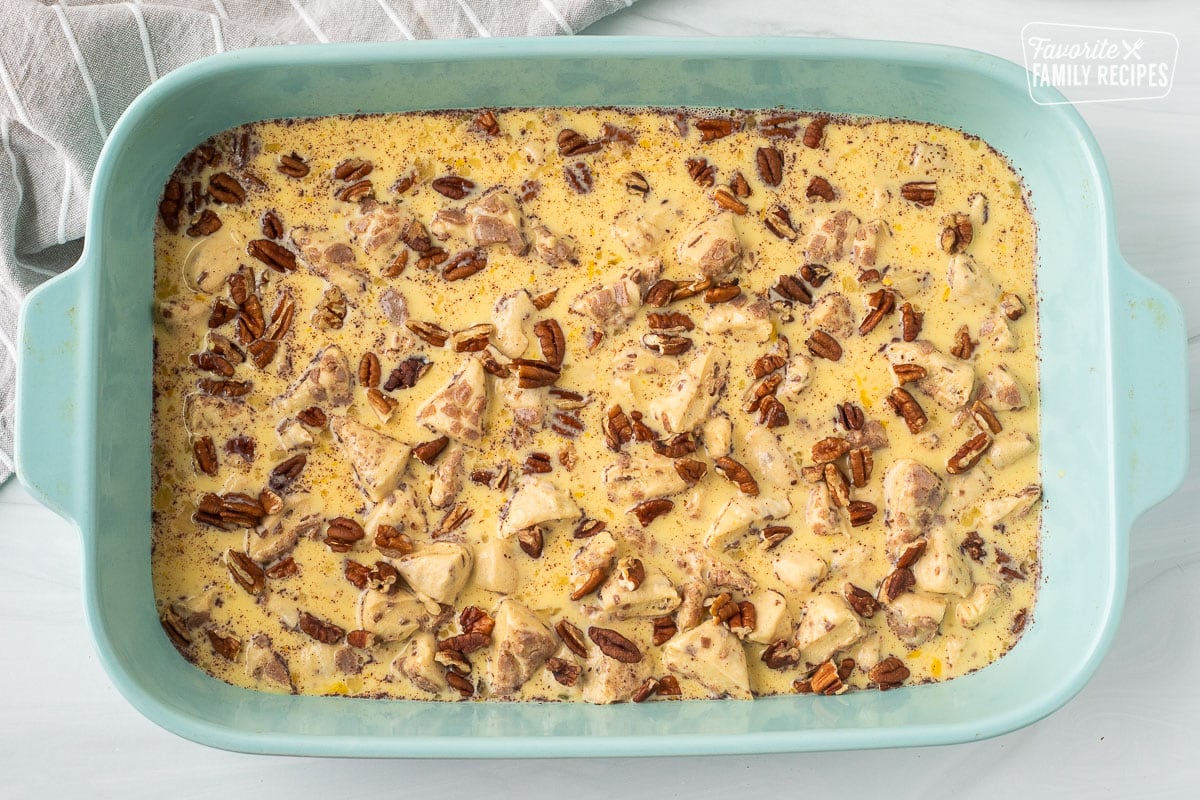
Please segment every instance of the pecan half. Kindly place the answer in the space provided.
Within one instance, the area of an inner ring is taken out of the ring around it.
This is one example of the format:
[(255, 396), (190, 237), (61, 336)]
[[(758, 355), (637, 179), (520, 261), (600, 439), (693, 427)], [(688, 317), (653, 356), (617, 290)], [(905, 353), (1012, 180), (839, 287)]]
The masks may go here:
[(495, 112), (491, 110), (484, 110), (475, 116), (470, 126), (470, 130), (481, 133), (490, 137), (500, 136), (501, 130)]
[(552, 304), (557, 296), (559, 290), (557, 288), (536, 296), (532, 298), (531, 302), (537, 310), (544, 310)]
[(761, 400), (758, 411), (759, 415), (759, 423), (770, 429), (787, 426), (790, 422), (788, 414), (782, 403), (773, 395), (766, 395)]
[(469, 679), (459, 672), (453, 669), (447, 669), (445, 677), (447, 684), (458, 692), (462, 698), (466, 699), (473, 696), (475, 691), (475, 686)]
[(365, 198), (372, 197), (374, 194), (373, 182), (369, 180), (361, 180), (338, 189), (335, 193), (335, 197), (339, 200), (345, 202), (356, 202)]
[(755, 360), (751, 365), (752, 373), (756, 379), (760, 379), (784, 367), (786, 363), (786, 359), (780, 353), (767, 353)]
[(641, 560), (636, 558), (622, 558), (618, 563), (615, 578), (619, 586), (626, 591), (636, 591), (645, 580), (645, 569)]
[(484, 323), (472, 326), (466, 329), (455, 332), (452, 336), (452, 345), (455, 352), (480, 352), (486, 349), (491, 335), (495, 330), (493, 325)]
[(360, 384), (365, 387), (378, 387), (381, 377), (381, 368), (378, 356), (372, 352), (367, 352), (361, 357), (358, 369), (358, 380)]
[(197, 381), (197, 388), (204, 393), (219, 397), (230, 398), (243, 396), (251, 390), (252, 384), (247, 381), (217, 380), (203, 378)]
[(216, 476), (218, 471), (217, 452), (213, 439), (209, 436), (204, 436), (197, 439), (193, 445), (193, 450), (196, 466), (201, 472), (210, 476)]
[(443, 517), (437, 528), (430, 534), (433, 539), (440, 539), (455, 531), (469, 519), (474, 514), (474, 510), (465, 504), (460, 502), (451, 507)]
[(973, 240), (973, 230), (970, 218), (967, 214), (956, 213), (946, 217), (943, 221), (944, 227), (939, 238), (939, 243), (943, 251), (950, 254), (963, 253)]
[(552, 385), (558, 380), (561, 375), (559, 368), (544, 361), (524, 359), (514, 359), (512, 363), (515, 367), (518, 377), (518, 384), (520, 388), (539, 388)]
[(893, 364), (892, 370), (899, 384), (902, 385), (924, 379), (927, 375), (927, 369), (921, 365), (910, 363), (905, 364)]
[(228, 572), (232, 580), (248, 593), (256, 596), (262, 594), (265, 588), (265, 574), (261, 567), (243, 552), (230, 549), (225, 553), (225, 561)]
[(284, 507), (283, 499), (276, 493), (268, 488), (265, 488), (259, 492), (259, 503), (262, 507), (266, 515), (272, 515), (280, 513)]
[(732, 188), (723, 185), (715, 188), (711, 195), (712, 199), (716, 205), (737, 215), (745, 215), (748, 211), (748, 206), (738, 198)]
[(349, 551), (354, 544), (365, 537), (365, 530), (355, 521), (346, 517), (335, 517), (329, 521), (324, 542), (333, 552), (344, 553)]
[(846, 439), (838, 437), (826, 437), (813, 445), (811, 452), (813, 462), (820, 464), (835, 461), (850, 451), (851, 445)]
[(631, 702), (636, 703), (641, 703), (647, 701), (656, 691), (658, 687), (658, 680), (652, 677), (648, 677), (641, 685), (630, 697)]
[(241, 649), (241, 642), (237, 639), (233, 637), (223, 637), (211, 630), (206, 630), (207, 636), (215, 652), (228, 661), (235, 661)]
[(268, 482), (269, 488), (277, 492), (281, 492), (297, 479), (307, 464), (307, 457), (303, 452), (287, 459), (274, 467), (269, 476)]
[(736, 484), (742, 493), (751, 496), (757, 496), (759, 492), (759, 487), (753, 476), (745, 466), (728, 456), (723, 456), (715, 459), (715, 470), (728, 480)]
[(983, 401), (977, 399), (970, 405), (970, 410), (975, 421), (981, 430), (986, 430), (993, 434), (1000, 433), (1003, 428), (998, 418), (993, 410)]
[(910, 676), (910, 672), (900, 659), (894, 656), (888, 656), (868, 671), (868, 678), (877, 685), (882, 692), (899, 686)]
[(820, 199), (827, 202), (832, 202), (836, 197), (835, 191), (827, 179), (819, 176), (813, 176), (810, 181), (806, 189), (806, 197), (810, 200)]
[(962, 445), (947, 461), (946, 468), (949, 474), (956, 475), (965, 472), (977, 464), (984, 454), (990, 447), (993, 441), (991, 435), (985, 431), (977, 434)]
[(838, 669), (831, 660), (820, 665), (808, 681), (813, 693), (825, 695), (834, 695), (843, 693), (847, 690), (838, 673)]
[(576, 526), (573, 532), (573, 539), (589, 538), (598, 534), (607, 528), (607, 523), (601, 520), (597, 520), (584, 517)]
[(280, 155), (277, 167), (277, 171), (289, 177), (298, 179), (307, 176), (310, 171), (310, 167), (304, 159), (294, 151), (288, 155)]
[(670, 616), (663, 616), (652, 619), (653, 628), (652, 643), (656, 646), (660, 646), (673, 637), (677, 632), (677, 627), (674, 619)]
[(700, 131), (702, 142), (711, 142), (728, 136), (741, 129), (741, 123), (731, 118), (725, 117), (715, 117), (713, 118), (703, 118), (694, 122), (694, 126)]
[(683, 354), (690, 350), (693, 344), (692, 340), (685, 336), (663, 332), (656, 331), (645, 334), (642, 338), (642, 344), (653, 353), (660, 355), (671, 356)]
[(915, 398), (905, 389), (901, 387), (894, 387), (886, 398), (887, 403), (891, 406), (896, 415), (903, 417), (910, 432), (914, 434), (919, 433), (925, 426), (928, 420), (925, 413)]
[(713, 305), (730, 301), (737, 297), (741, 294), (741, 290), (736, 282), (714, 284), (704, 292), (704, 301), (710, 305)]
[(707, 291), (712, 285), (712, 280), (708, 277), (684, 283), (677, 283), (674, 287), (671, 296), (671, 301), (674, 302), (690, 298)]
[(807, 347), (813, 355), (837, 362), (842, 356), (843, 352), (841, 346), (834, 338), (824, 331), (818, 329), (813, 332), (806, 342)]
[(208, 328), (213, 329), (218, 328), (236, 317), (237, 309), (227, 303), (222, 298), (217, 298), (214, 302), (213, 307), (207, 322)]
[(564, 176), (568, 186), (578, 194), (587, 194), (593, 189), (594, 180), (590, 168), (583, 162), (577, 161), (564, 167)]
[(412, 452), (415, 457), (423, 463), (431, 465), (436, 459), (445, 449), (448, 445), (449, 441), (448, 437), (443, 436), (432, 440), (415, 445)]
[(954, 343), (950, 350), (951, 354), (962, 360), (966, 360), (970, 359), (978, 342), (971, 339), (968, 326), (963, 325), (956, 331)]
[(746, 198), (750, 196), (752, 192), (751, 188), (747, 181), (739, 170), (731, 176), (729, 184), (730, 188), (738, 198)]
[(781, 639), (770, 644), (762, 653), (761, 659), (768, 668), (775, 670), (782, 670), (794, 666), (799, 663), (800, 655), (799, 649), (794, 647), (787, 640)]
[(555, 625), (555, 629), (567, 649), (581, 658), (587, 658), (587, 645), (582, 631), (566, 619), (561, 619)]
[(897, 569), (887, 576), (882, 583), (880, 589), (880, 596), (888, 602), (892, 601), (915, 586), (915, 577), (911, 570), (905, 567)]
[(865, 421), (864, 415), (861, 409), (852, 403), (847, 402), (837, 406), (837, 421), (848, 431), (857, 431), (862, 429)]
[(547, 363), (556, 368), (561, 367), (566, 353), (566, 339), (561, 327), (555, 319), (540, 320), (534, 327), (534, 331), (539, 343), (544, 358)]
[(247, 251), (249, 255), (276, 271), (283, 273), (296, 271), (297, 266), (296, 255), (279, 243), (266, 239), (251, 240), (247, 245)]
[(430, 249), (421, 254), (416, 263), (416, 267), (423, 271), (427, 271), (445, 262), (449, 257), (448, 252), (440, 247), (431, 247)]
[(557, 134), (557, 144), (559, 153), (565, 156), (574, 156), (598, 152), (603, 147), (603, 143), (599, 141), (591, 142), (581, 134), (569, 128), (565, 128)]
[(850, 583), (846, 583), (843, 588), (843, 595), (846, 601), (859, 616), (870, 619), (879, 609), (881, 604), (868, 592)]
[(448, 175), (434, 179), (431, 184), (432, 188), (440, 194), (452, 200), (460, 200), (467, 196), (476, 184), (465, 178), (453, 175)]
[(233, 176), (225, 172), (213, 174), (209, 179), (208, 193), (215, 201), (228, 205), (239, 205), (246, 199), (246, 192), (244, 188)]
[(924, 313), (916, 312), (911, 303), (907, 302), (901, 307), (902, 337), (905, 342), (911, 342), (916, 340), (920, 333), (923, 321)]
[(922, 181), (906, 182), (900, 188), (900, 193), (904, 200), (923, 206), (931, 206), (936, 200), (937, 182)]
[(622, 181), (625, 186), (628, 193), (645, 197), (650, 193), (651, 189), (650, 185), (644, 175), (640, 172), (632, 171), (625, 173), (622, 177)]
[(341, 641), (346, 635), (345, 630), (338, 626), (320, 619), (307, 612), (301, 611), (299, 615), (298, 626), (301, 631), (310, 637), (324, 644), (335, 644)]
[(771, 146), (758, 148), (756, 154), (756, 164), (759, 176), (767, 186), (775, 187), (781, 184), (783, 173), (783, 157), (779, 150)]
[(190, 226), (186, 230), (187, 236), (196, 237), (206, 236), (214, 233), (221, 228), (222, 222), (218, 215), (210, 209), (204, 209), (201, 213), (199, 218)]
[(852, 484), (857, 488), (863, 488), (869, 479), (873, 469), (873, 456), (869, 447), (860, 447), (849, 450), (849, 462)]
[(1024, 314), (1026, 310), (1024, 303), (1019, 296), (1010, 292), (1007, 292), (1001, 295), (999, 303), (999, 308), (1009, 320), (1015, 321), (1021, 318)]
[(906, 568), (910, 567), (918, 561), (924, 553), (927, 547), (927, 540), (922, 538), (909, 543), (905, 547), (896, 560), (896, 568)]
[(690, 177), (699, 185), (703, 187), (712, 187), (715, 183), (715, 166), (711, 165), (704, 157), (696, 157), (685, 160), (685, 167)]
[(548, 454), (540, 452), (530, 453), (524, 462), (522, 470), (523, 474), (543, 474), (551, 472), (553, 468), (551, 458)]
[(655, 453), (669, 458), (676, 459), (689, 455), (695, 452), (697, 448), (696, 442), (690, 433), (676, 434), (663, 439), (655, 439), (651, 444)]
[(394, 557), (398, 557), (412, 553), (415, 548), (411, 537), (390, 525), (382, 524), (377, 526), (374, 541), (375, 546), (384, 554)]
[(535, 525), (521, 530), (516, 533), (516, 537), (521, 550), (534, 559), (540, 558), (542, 554), (544, 543), (544, 538), (540, 527)]
[(408, 320), (405, 324), (408, 329), (422, 340), (435, 347), (443, 347), (449, 339), (450, 333), (435, 323), (412, 320)]
[(394, 412), (399, 404), (397, 400), (385, 394), (378, 389), (373, 387), (367, 389), (367, 399), (369, 404), (376, 412), (382, 421), (386, 421)]
[(809, 283), (813, 288), (819, 288), (832, 276), (832, 272), (827, 266), (820, 264), (808, 263), (800, 267), (800, 277)]
[(674, 507), (674, 502), (666, 498), (656, 498), (641, 502), (629, 510), (639, 521), (642, 527), (646, 527), (657, 518), (671, 511)]
[(348, 158), (339, 163), (333, 170), (333, 176), (337, 179), (346, 182), (352, 182), (360, 180), (370, 174), (373, 170), (373, 164), (371, 161), (358, 158)]
[(481, 248), (475, 248), (456, 255), (447, 261), (443, 269), (442, 276), (446, 281), (458, 281), (476, 274), (487, 267), (487, 252)]
[(854, 500), (848, 503), (847, 508), (850, 521), (852, 527), (858, 527), (868, 524), (873, 518), (877, 511), (877, 507), (872, 503), (866, 501)]
[(850, 489), (848, 480), (837, 465), (833, 463), (826, 463), (823, 467), (823, 476), (828, 487), (832, 501), (839, 507), (846, 507), (850, 504), (849, 495)]
[(806, 305), (812, 305), (812, 297), (810, 291), (799, 278), (791, 275), (782, 275), (777, 281), (772, 288), (775, 293), (784, 299)]
[(776, 525), (770, 525), (763, 528), (760, 532), (760, 536), (763, 548), (767, 550), (771, 550), (793, 534), (793, 530), (790, 526)]
[(677, 282), (667, 279), (661, 279), (653, 284), (648, 291), (645, 298), (645, 303), (649, 306), (657, 308), (665, 307), (672, 301), (674, 292), (678, 285)]
[(681, 330), (692, 331), (696, 325), (688, 314), (681, 312), (650, 312), (647, 317), (647, 323), (650, 328), (656, 330)]
[(589, 637), (605, 655), (623, 663), (636, 663), (642, 660), (643, 656), (636, 644), (614, 630), (595, 626), (590, 626), (587, 632)]
[(818, 149), (821, 145), (824, 135), (825, 128), (829, 121), (827, 117), (815, 117), (810, 121), (805, 130), (802, 139), (803, 144), (810, 149)]

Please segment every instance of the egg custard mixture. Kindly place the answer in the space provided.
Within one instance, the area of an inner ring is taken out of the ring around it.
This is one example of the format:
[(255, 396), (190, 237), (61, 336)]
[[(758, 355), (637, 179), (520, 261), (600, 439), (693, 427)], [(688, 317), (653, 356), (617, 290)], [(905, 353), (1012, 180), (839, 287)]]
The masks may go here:
[(885, 689), (958, 677), (1002, 657), (1030, 621), (1040, 571), (1034, 224), (1021, 182), (1004, 158), (975, 137), (930, 124), (800, 113), (592, 108), (420, 113), (272, 121), (235, 128), (204, 143), (180, 162), (162, 195), (156, 233), (152, 573), (163, 629), (186, 659), (222, 681), (263, 691), (398, 698), (617, 702)]

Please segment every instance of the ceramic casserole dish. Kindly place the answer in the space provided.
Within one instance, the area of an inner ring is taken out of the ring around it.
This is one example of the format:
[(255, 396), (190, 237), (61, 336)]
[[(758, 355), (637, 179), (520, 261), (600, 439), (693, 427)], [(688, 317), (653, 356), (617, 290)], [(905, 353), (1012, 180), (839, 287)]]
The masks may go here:
[[(1071, 105), (1034, 105), (1021, 67), (975, 52), (922, 45), (807, 39), (581, 39), (499, 40), (287, 47), (227, 53), (181, 68), (155, 83), (129, 107), (104, 146), (95, 177), (81, 262), (28, 297), (20, 322), (17, 457), (20, 478), (33, 495), (78, 526), (82, 537), (86, 610), (96, 648), (114, 683), (143, 714), (173, 732), (210, 745), (249, 752), (348, 756), (493, 757), (654, 755), (796, 751), (952, 743), (993, 736), (1033, 722), (1063, 705), (1093, 674), (1116, 629), (1126, 587), (1128, 532), (1136, 516), (1172, 491), (1183, 477), (1188, 439), (1183, 318), (1174, 298), (1129, 268), (1118, 252), (1109, 184), (1096, 142)], [(952, 126), (981, 137), (1009, 157), (1030, 190), (1038, 227), (1041, 400), (1041, 469), (1045, 497), (1041, 585), (1032, 624), (1011, 653), (977, 673), (950, 682), (830, 697), (790, 696), (750, 701), (697, 701), (597, 707), (580, 704), (443, 703), (261, 694), (216, 681), (179, 657), (157, 622), (150, 570), (150, 456), (153, 235), (158, 194), (179, 158), (213, 133), (259, 119), (422, 109), (574, 105), (775, 107), (904, 118)]]

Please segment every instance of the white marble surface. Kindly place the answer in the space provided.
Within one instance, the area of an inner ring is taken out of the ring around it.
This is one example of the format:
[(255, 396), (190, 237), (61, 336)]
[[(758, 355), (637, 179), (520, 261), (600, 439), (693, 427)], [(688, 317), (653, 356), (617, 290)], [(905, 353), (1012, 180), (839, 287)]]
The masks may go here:
[[(691, 759), (644, 759), (464, 763), (267, 758), (220, 752), (184, 741), (144, 720), (112, 688), (90, 648), (80, 593), (79, 544), (70, 527), (30, 499), (14, 481), (0, 489), (0, 795), (4, 797), (224, 797), (240, 789), (270, 797), (352, 793), (360, 796), (455, 797), (482, 786), (499, 796), (548, 797), (797, 797), (1190, 797), (1200, 795), (1200, 760), (1193, 728), (1200, 713), (1200, 630), (1194, 609), (1200, 608), (1200, 471), (1193, 467), (1182, 489), (1139, 521), (1132, 532), (1130, 589), (1123, 622), (1111, 652), (1085, 691), (1048, 719), (992, 741), (950, 747), (851, 753)], [(1089, 3), (992, 0), (986, 23), (974, 4), (869, 0), (848, 13), (835, 4), (789, 0), (643, 0), (593, 28), (588, 33), (713, 35), (785, 34), (927, 41), (973, 47), (1020, 62), (1019, 28), (1034, 19), (1176, 32), (1182, 45), (1174, 88), (1168, 99), (1087, 106), (1082, 110), (1105, 152), (1112, 177), (1122, 249), (1131, 263), (1181, 298), (1193, 340), (1200, 339), (1200, 289), (1192, 277), (1200, 259), (1200, 161), (1195, 150), (1200, 122), (1200, 16), (1191, 0)], [(1200, 348), (1190, 346), (1193, 452), (1200, 424), (1195, 412), (1200, 382)]]

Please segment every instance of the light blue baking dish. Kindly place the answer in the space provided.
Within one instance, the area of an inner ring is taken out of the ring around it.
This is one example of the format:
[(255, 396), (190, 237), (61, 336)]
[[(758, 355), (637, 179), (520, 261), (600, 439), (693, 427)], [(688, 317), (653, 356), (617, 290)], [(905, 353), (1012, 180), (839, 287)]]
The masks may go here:
[[(1072, 106), (1035, 106), (1020, 67), (979, 53), (933, 46), (838, 40), (579, 38), (289, 47), (228, 53), (172, 72), (139, 97), (115, 126), (96, 168), (85, 253), (76, 267), (38, 289), (25, 302), (20, 323), (17, 458), (19, 476), (33, 496), (76, 524), (82, 534), (86, 605), (95, 645), (116, 686), (143, 714), (171, 731), (206, 744), (248, 752), (352, 756), (595, 756), (738, 753), (923, 745), (981, 739), (1028, 725), (1064, 704), (1092, 675), (1117, 626), (1126, 586), (1128, 529), (1136, 516), (1174, 490), (1184, 474), (1187, 455), (1184, 323), (1176, 300), (1130, 268), (1118, 252), (1108, 180), (1096, 142)], [(418, 109), (572, 105), (777, 106), (931, 121), (975, 133), (1009, 156), (1031, 190), (1039, 227), (1042, 385), (1041, 455), (1045, 489), (1043, 582), (1032, 625), (1012, 653), (978, 673), (949, 683), (841, 696), (629, 705), (447, 704), (268, 695), (237, 689), (208, 677), (178, 657), (157, 624), (149, 570), (152, 233), (157, 196), (178, 158), (206, 137), (231, 126), (263, 118)]]

